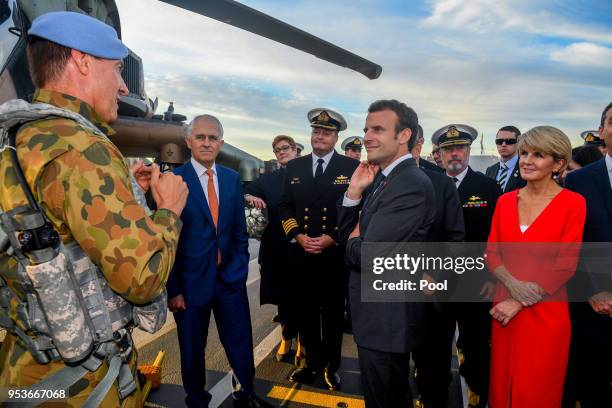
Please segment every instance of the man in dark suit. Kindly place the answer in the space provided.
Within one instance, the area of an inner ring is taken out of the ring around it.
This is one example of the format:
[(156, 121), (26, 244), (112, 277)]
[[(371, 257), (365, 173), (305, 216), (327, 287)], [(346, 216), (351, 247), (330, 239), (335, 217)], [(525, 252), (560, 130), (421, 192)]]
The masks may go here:
[[(415, 378), (420, 395), (420, 399), (425, 407), (446, 407), (448, 398), (448, 387), (452, 378), (450, 372), (451, 364), (452, 342), (455, 331), (455, 318), (447, 303), (442, 299), (438, 302), (427, 302), (426, 307), (426, 332), (424, 342), (413, 352), (413, 358), (416, 367)], [(434, 242), (463, 242), (465, 234), (465, 230), (462, 207), (457, 189), (454, 183), (444, 172), (442, 168), (435, 166), (436, 170), (430, 171), (422, 166), (424, 160), (419, 158), (424, 141), (421, 128), (419, 124), (419, 137), (417, 143), (411, 152), (418, 165), (431, 180), (436, 198), (436, 216), (428, 235), (427, 241)], [(456, 284), (455, 273), (441, 277), (431, 278), (439, 281), (443, 279)]]
[(415, 157), (413, 151), (413, 156), (417, 162), (418, 165), (421, 169), (439, 173), (444, 174), (444, 169), (433, 163), (432, 163), (425, 159), (420, 158), (420, 153), (422, 149), (422, 146), (424, 142), (423, 130), (420, 124), (418, 127), (418, 141), (415, 147), (416, 149), (418, 146), (418, 153)]
[(278, 208), (287, 163), (297, 156), (296, 143), (292, 137), (284, 135), (279, 135), (274, 138), (272, 145), (273, 150), (280, 168), (272, 172), (266, 173), (250, 183), (245, 188), (245, 200), (255, 208), (267, 208), (268, 224), (262, 236), (258, 259), (261, 274), (260, 291), (260, 304), (274, 304), (278, 306), (278, 316), (282, 329), (282, 339), (276, 354), (276, 360), (281, 361), (285, 360), (291, 349), (292, 339), (297, 337), (297, 320), (292, 299), (297, 286), (290, 271), (289, 261), (287, 256), (288, 244), (282, 227)]
[[(477, 130), (467, 125), (451, 124), (436, 131), (434, 135), (438, 137), (441, 154), (447, 174), (456, 184), (462, 205), (465, 225), (465, 242), (487, 242), (496, 203), (501, 191), (497, 183), (483, 174), (472, 170), (469, 165), (470, 149), (471, 144), (477, 137)], [(468, 403), (470, 407), (485, 407), (488, 401), (491, 319), (489, 312), (491, 304), (487, 301), (479, 302), (457, 302), (453, 308), (459, 329), (459, 337), (457, 346), (460, 351), (460, 372), (464, 377), (468, 385)], [(486, 270), (480, 274), (464, 275), (460, 278), (458, 286), (462, 291), (463, 297), (486, 300), (492, 298), (494, 288), (493, 277)], [(481, 252), (474, 256), (480, 256)]]
[[(353, 175), (350, 185), (339, 209), (341, 235), (346, 241), (346, 259), (350, 266), (350, 298), (354, 337), (358, 347), (359, 361), (366, 407), (412, 407), (412, 398), (409, 385), (409, 369), (410, 354), (421, 342), (424, 334), (425, 314), (425, 303), (405, 303), (361, 302), (361, 256), (362, 244), (366, 242), (424, 242), (435, 217), (435, 197), (431, 181), (418, 167), (410, 152), (416, 141), (418, 119), (416, 113), (404, 104), (394, 100), (380, 100), (369, 106), (365, 127), (365, 142), (369, 164), (362, 163)], [(362, 196), (366, 197), (362, 204)]]
[(350, 181), (350, 176), (358, 165), (358, 161), (335, 152), (334, 147), (338, 140), (338, 132), (346, 129), (346, 122), (340, 114), (329, 109), (320, 108), (311, 110), (307, 115), (312, 128), (311, 139), (313, 153), (290, 161), (287, 166), (279, 208), (283, 230), (289, 243), (289, 258), (295, 273), (301, 284), (301, 291), (295, 295), (299, 306), (299, 335), (306, 351), (307, 367), (300, 367), (291, 374), (290, 382), (311, 383), (322, 371), (327, 388), (334, 390), (340, 386), (340, 378), (337, 372), (340, 367), (345, 293), (348, 273), (344, 260), (343, 247), (338, 245), (337, 213), (336, 203), (346, 190)]
[[(570, 311), (572, 326), (572, 339), (564, 399), (565, 406), (574, 406), (576, 400), (580, 400), (582, 408), (612, 406), (612, 281), (610, 277), (609, 256), (607, 265), (599, 259), (596, 265), (582, 258), (575, 277), (567, 284), (570, 297), (588, 299), (588, 302), (570, 302)], [(612, 102), (603, 110), (599, 130), (599, 135), (608, 147), (608, 152), (603, 159), (568, 174), (566, 178), (566, 188), (584, 195), (587, 205), (587, 214), (584, 228), (583, 241), (587, 247), (589, 242), (612, 243), (612, 155), (609, 147), (612, 146)], [(596, 268), (607, 268), (604, 272)]]
[(495, 141), (500, 158), (499, 162), (491, 166), (486, 169), (486, 176), (495, 179), (500, 187), (503, 193), (509, 192), (525, 186), (526, 182), (521, 177), (518, 164), (518, 138), (521, 134), (519, 129), (514, 126), (503, 126), (497, 133)]
[(181, 355), (181, 369), (184, 388), (187, 394), (186, 402), (189, 407), (207, 407), (212, 396), (205, 390), (205, 348), (211, 311), (214, 313), (219, 335), (235, 377), (234, 406), (254, 407), (265, 404), (253, 394), (254, 367), (252, 335), (246, 285), (249, 258), (242, 185), (238, 172), (215, 164), (215, 160), (223, 144), (223, 128), (218, 119), (210, 115), (199, 115), (189, 124), (186, 142), (192, 154), (191, 160), (173, 171), (184, 178), (190, 191), (185, 209), (182, 214), (183, 228), (180, 236), (175, 264), (167, 285), (170, 310), (174, 312)]

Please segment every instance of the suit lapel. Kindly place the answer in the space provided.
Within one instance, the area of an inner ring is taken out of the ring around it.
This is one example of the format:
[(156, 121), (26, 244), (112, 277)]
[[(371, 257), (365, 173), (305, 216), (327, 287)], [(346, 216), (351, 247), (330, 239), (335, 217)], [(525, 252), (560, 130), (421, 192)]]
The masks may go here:
[(610, 183), (609, 177), (604, 157), (604, 159), (600, 160), (596, 168), (592, 169), (596, 171), (595, 182), (596, 182), (603, 201), (609, 213), (612, 214), (612, 191)]
[(229, 188), (227, 181), (227, 175), (224, 168), (218, 165), (216, 167), (217, 171), (217, 175), (219, 192), (218, 203), (219, 201), (219, 217), (218, 222), (219, 224), (217, 230), (220, 230), (221, 223), (223, 222), (225, 215), (228, 210), (226, 203), (228, 202)]
[(212, 218), (206, 197), (199, 179), (197, 174), (190, 161), (188, 161), (186, 165), (185, 174), (185, 180), (188, 186), (190, 194), (193, 194), (193, 198), (196, 202), (205, 216), (211, 224), (213, 223)]
[(375, 209), (379, 199), (384, 192), (387, 187), (393, 180), (398, 174), (406, 168), (412, 165), (416, 166), (416, 161), (412, 158), (404, 160), (400, 163), (393, 169), (382, 183), (377, 190), (372, 190), (369, 194), (376, 194), (369, 199), (366, 198), (364, 202), (363, 212), (366, 213), (371, 211)]
[(520, 173), (518, 165), (518, 162), (517, 162), (511, 174), (509, 175), (509, 179), (507, 183), (503, 192), (508, 192), (514, 189), (520, 179)]
[(490, 172), (489, 171), (488, 177), (490, 177), (496, 180), (497, 182), (497, 176), (499, 172), (500, 164), (499, 162), (495, 164)]
[(469, 195), (468, 186), (469, 180), (471, 177), (471, 168), (468, 167), (468, 170), (465, 177), (464, 178), (461, 182), (457, 190), (458, 190), (459, 196), (460, 196), (461, 204), (464, 204), (467, 199)]
[[(309, 154), (305, 157), (309, 158), (307, 160), (303, 160), (301, 167), (297, 172), (298, 175), (301, 175), (300, 180), (302, 184), (304, 191), (314, 191), (315, 187), (315, 182), (314, 182), (312, 154)], [(312, 199), (308, 204), (309, 207), (312, 202)]]

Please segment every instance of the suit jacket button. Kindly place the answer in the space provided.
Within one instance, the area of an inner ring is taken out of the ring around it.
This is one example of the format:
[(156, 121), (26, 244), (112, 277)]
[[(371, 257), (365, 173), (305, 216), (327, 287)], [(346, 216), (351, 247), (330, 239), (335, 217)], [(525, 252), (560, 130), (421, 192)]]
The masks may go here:
[(326, 229), (326, 225), (322, 225), (322, 229)]
[(310, 218), (308, 216), (304, 216), (304, 220), (308, 220)]
[(308, 210), (310, 209), (306, 207), (304, 210), (306, 212), (310, 211)]
[(304, 225), (303, 227), (304, 229), (308, 229), (308, 225)]
[(322, 220), (326, 221), (324, 220), (327, 220), (327, 218), (328, 217), (324, 216), (323, 215)]
[(327, 208), (325, 206), (323, 209), (323, 212), (327, 212)]

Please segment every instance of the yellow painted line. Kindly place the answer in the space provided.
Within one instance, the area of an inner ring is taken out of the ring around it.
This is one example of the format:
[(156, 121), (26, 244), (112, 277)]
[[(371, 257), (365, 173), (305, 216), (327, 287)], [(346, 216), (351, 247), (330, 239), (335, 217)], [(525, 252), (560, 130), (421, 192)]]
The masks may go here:
[(293, 388), (289, 388), (282, 386), (273, 386), (267, 395), (267, 397), (285, 401), (312, 405), (320, 407), (336, 408), (340, 402), (344, 402), (348, 408), (365, 408), (365, 402), (361, 399), (340, 396), (302, 390), (297, 390)]
[(293, 396), (297, 390), (297, 387), (300, 385), (297, 383), (296, 382), (285, 396), (283, 400), (280, 404), (280, 407), (286, 407), (287, 405), (291, 400)]

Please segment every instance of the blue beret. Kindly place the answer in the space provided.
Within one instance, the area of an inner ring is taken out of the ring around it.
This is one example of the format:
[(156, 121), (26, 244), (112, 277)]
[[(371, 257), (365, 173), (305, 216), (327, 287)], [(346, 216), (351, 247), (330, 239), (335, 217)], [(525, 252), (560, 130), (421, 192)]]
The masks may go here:
[(29, 36), (36, 36), (75, 50), (100, 58), (115, 60), (124, 59), (128, 54), (128, 49), (118, 38), (115, 29), (99, 20), (81, 13), (71, 12), (50, 12), (36, 18), (28, 32)]

